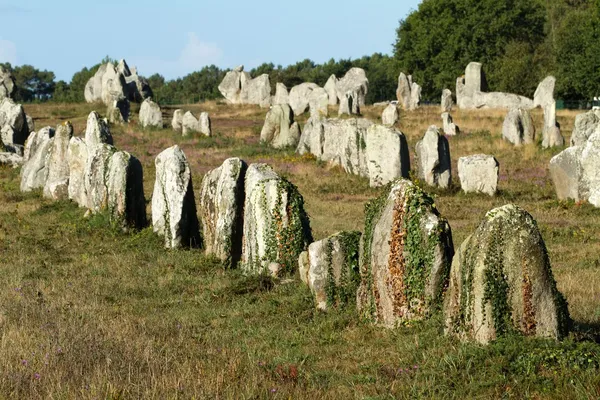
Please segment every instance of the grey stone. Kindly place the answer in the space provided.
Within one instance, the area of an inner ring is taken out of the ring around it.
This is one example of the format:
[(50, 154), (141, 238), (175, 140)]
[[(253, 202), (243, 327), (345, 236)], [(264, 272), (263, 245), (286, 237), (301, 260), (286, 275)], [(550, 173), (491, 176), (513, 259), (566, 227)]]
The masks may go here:
[(146, 214), (146, 207), (143, 186), (143, 171), (142, 166), (139, 160), (127, 152), (123, 151), (118, 151), (113, 153), (110, 159), (108, 169), (108, 178), (106, 183), (107, 189), (107, 209), (113, 219), (118, 222), (124, 227), (133, 227), (139, 229), (145, 227), (147, 223)]
[(337, 105), (338, 101), (337, 89), (338, 80), (335, 75), (332, 74), (328, 79), (325, 85), (324, 86), (325, 91), (327, 92), (328, 98), (328, 104), (333, 106)]
[(5, 98), (12, 98), (15, 91), (16, 87), (14, 79), (12, 75), (8, 70), (4, 69), (4, 67), (0, 66), (0, 102)]
[(529, 336), (560, 339), (568, 333), (569, 317), (566, 302), (556, 287), (544, 241), (535, 221), (531, 215), (517, 206), (511, 204), (489, 211), (475, 232), (463, 242), (453, 260), (451, 269), (450, 280), (444, 306), (446, 334), (456, 336), (464, 340), (473, 340), (484, 344), (516, 331)]
[(492, 196), (496, 194), (499, 175), (499, 163), (492, 155), (477, 154), (469, 156), (460, 157), (458, 163), (458, 174), (462, 190), (466, 193), (474, 192), (475, 193), (484, 193)]
[(102, 119), (94, 110), (89, 115), (86, 123), (85, 140), (86, 144), (90, 150), (101, 144), (106, 144), (113, 145), (113, 139), (106, 119)]
[(408, 178), (410, 170), (410, 161), (407, 141), (403, 133), (393, 128), (380, 125), (372, 125), (367, 129), (366, 140), (366, 148), (368, 167), (368, 171), (371, 187), (377, 187), (382, 186), (401, 177)]
[(336, 88), (337, 96), (340, 101), (345, 97), (351, 96), (353, 102), (356, 106), (358, 108), (365, 105), (365, 100), (368, 90), (368, 80), (365, 71), (360, 68), (354, 67), (349, 70), (346, 73), (342, 78), (337, 81)]
[(9, 166), (13, 168), (17, 168), (23, 165), (24, 161), (23, 157), (15, 153), (11, 152), (0, 152), (0, 166)]
[(276, 85), (276, 90), (275, 95), (272, 102), (273, 105), (286, 104), (288, 104), (289, 100), (289, 96), (287, 88), (283, 83), (278, 82)]
[(42, 135), (41, 134), (34, 153), (30, 154), (30, 158), (24, 164), (21, 170), (21, 177), (20, 190), (23, 192), (27, 192), (38, 189), (42, 189), (45, 185), (48, 175), (49, 151), (55, 138), (48, 138)]
[(200, 229), (197, 215), (190, 167), (184, 153), (175, 145), (160, 153), (155, 160), (156, 170), (156, 177), (152, 199), (152, 222), (154, 231), (165, 238), (165, 248), (175, 248), (186, 246), (194, 247), (201, 245)]
[(382, 124), (388, 126), (394, 126), (398, 120), (399, 118), (398, 110), (396, 104), (389, 104), (384, 110), (381, 117), (382, 121)]
[(553, 76), (548, 76), (539, 84), (534, 94), (533, 103), (533, 107), (541, 107), (543, 108), (554, 103), (554, 91), (556, 80)]
[(117, 124), (123, 124), (128, 123), (129, 119), (130, 109), (130, 102), (126, 98), (122, 98), (117, 100), (113, 100), (111, 104), (107, 108), (107, 119), (110, 123)]
[(150, 127), (162, 129), (163, 125), (163, 121), (162, 114), (160, 107), (157, 103), (153, 102), (151, 98), (146, 98), (142, 103), (140, 108), (139, 117), (139, 124), (144, 128)]
[(449, 89), (445, 89), (442, 91), (441, 104), (441, 109), (442, 113), (447, 113), (451, 112), (453, 105), (452, 93)]
[(231, 71), (227, 72), (224, 78), (220, 84), (219, 83), (218, 89), (225, 99), (231, 104), (240, 104), (241, 82), (241, 74), (243, 70), (243, 66), (241, 66), (241, 69), (237, 68)]
[(364, 234), (362, 238), (361, 255), (361, 280), (357, 295), (357, 307), (360, 314), (386, 327), (394, 327), (403, 322), (424, 319), (442, 304), (444, 291), (448, 280), (449, 269), (453, 254), (452, 235), (447, 221), (441, 217), (433, 204), (433, 200), (409, 180), (401, 179), (392, 184), (389, 191), (385, 192), (376, 202), (372, 202), (365, 225), (372, 227), (372, 231)]
[(511, 109), (508, 113), (503, 123), (502, 134), (503, 139), (507, 140), (513, 144), (518, 146), (522, 144), (529, 144), (535, 142), (535, 128), (529, 111), (521, 109)]
[(442, 121), (444, 134), (448, 136), (454, 136), (458, 134), (459, 132), (459, 128), (455, 125), (451, 116), (448, 112), (444, 112), (442, 115)]
[(313, 89), (309, 96), (309, 108), (311, 117), (319, 117), (324, 118), (328, 116), (328, 109), (329, 99), (327, 91), (323, 88), (318, 87)]
[(219, 167), (210, 171), (204, 176), (200, 193), (200, 208), (201, 224), (203, 231), (203, 239), (206, 253), (214, 255), (220, 259), (227, 268), (234, 268), (241, 259), (242, 247), (242, 238), (244, 194), (244, 180), (247, 167), (246, 163), (238, 158), (229, 158)]
[(11, 98), (5, 98), (0, 101), (0, 139), (5, 145), (12, 144), (24, 145), (26, 140), (30, 133), (27, 122), (25, 113), (21, 104), (17, 104)]
[(183, 110), (179, 109), (178, 109), (174, 111), (174, 112), (171, 125), (172, 125), (173, 130), (177, 132), (182, 132), (183, 114), (184, 116)]
[(200, 131), (200, 127), (198, 119), (189, 111), (188, 111), (183, 115), (182, 122), (182, 132), (183, 136), (187, 136), (190, 133), (194, 132), (198, 132)]
[(86, 143), (82, 138), (72, 137), (69, 143), (67, 155), (69, 170), (68, 197), (81, 207), (87, 207), (88, 202), (84, 184), (85, 178), (85, 170), (87, 162), (88, 154)]
[(265, 122), (261, 131), (261, 141), (267, 143), (276, 148), (282, 148), (290, 146), (297, 146), (300, 138), (300, 130), (298, 124), (294, 120), (294, 115), (289, 105), (276, 105), (271, 107), (265, 118)]
[(294, 271), (297, 266), (299, 254), (304, 251), (312, 240), (308, 218), (304, 210), (302, 197), (295, 186), (279, 176), (267, 164), (251, 164), (248, 168), (245, 179), (245, 191), (243, 241), (242, 270), (248, 274), (260, 274), (270, 270), (273, 263), (279, 264), (277, 269), (290, 273)]
[(263, 74), (253, 79), (251, 79), (245, 82), (242, 79), (240, 98), (241, 104), (249, 104), (258, 105), (263, 108), (271, 106), (271, 86), (268, 74)]
[(23, 158), (26, 163), (35, 153), (40, 144), (49, 139), (54, 137), (55, 132), (54, 128), (48, 126), (41, 129), (37, 132), (32, 132), (28, 138), (25, 145)]
[(93, 213), (97, 213), (107, 209), (108, 205), (108, 184), (110, 159), (116, 150), (112, 145), (101, 143), (93, 147), (87, 146), (88, 155), (85, 166), (84, 173), (84, 184), (86, 207)]
[(212, 136), (211, 123), (211, 121), (208, 113), (206, 112), (201, 112), (199, 118), (198, 122), (199, 132), (206, 136)]
[(550, 161), (549, 168), (550, 175), (553, 182), (558, 199), (561, 200), (571, 199), (578, 201), (582, 199), (582, 195), (580, 192), (580, 182), (582, 174), (581, 157), (583, 148), (578, 146), (574, 146), (566, 149), (552, 158)]
[(57, 126), (52, 145), (49, 150), (48, 161), (48, 175), (43, 190), (44, 197), (56, 200), (64, 200), (68, 198), (69, 175), (70, 175), (69, 168), (68, 151), (69, 143), (73, 133), (73, 126), (68, 122), (64, 124)]
[(441, 188), (449, 188), (451, 181), (451, 162), (449, 145), (447, 139), (439, 134), (439, 129), (435, 126), (430, 126), (426, 132), (422, 140), (417, 143), (416, 148), (416, 152), (418, 177), (431, 186), (437, 186)]
[(411, 85), (409, 82), (409, 78), (402, 72), (401, 72), (398, 79), (398, 87), (396, 93), (398, 101), (404, 110), (409, 110), (411, 106)]
[(576, 115), (574, 126), (571, 137), (570, 142), (570, 146), (577, 146), (584, 145), (588, 139), (600, 126), (600, 111), (592, 111)]
[(590, 203), (596, 207), (600, 207), (600, 174), (597, 172), (600, 171), (600, 131), (597, 131), (591, 135), (585, 144), (582, 148), (580, 161), (581, 165), (580, 190), (583, 197)]
[(310, 97), (312, 90), (320, 87), (314, 83), (306, 82), (295, 86), (290, 90), (288, 98), (289, 104), (293, 111), (295, 116), (303, 114), (309, 107)]

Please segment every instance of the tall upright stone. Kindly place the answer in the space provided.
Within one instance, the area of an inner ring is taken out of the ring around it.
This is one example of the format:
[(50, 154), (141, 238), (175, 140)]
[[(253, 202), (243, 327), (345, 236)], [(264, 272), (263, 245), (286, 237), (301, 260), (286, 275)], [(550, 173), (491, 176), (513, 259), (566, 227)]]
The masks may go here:
[(214, 255), (220, 259), (227, 268), (234, 268), (241, 259), (242, 249), (242, 241), (244, 194), (244, 180), (247, 167), (246, 163), (238, 158), (229, 158), (219, 167), (210, 171), (204, 176), (200, 193), (200, 208), (201, 224), (203, 231), (203, 240), (206, 253)]
[(68, 197), (75, 202), (81, 207), (87, 207), (87, 196), (84, 183), (85, 171), (88, 155), (88, 149), (85, 142), (82, 138), (72, 137), (70, 140), (67, 153), (67, 159), (69, 167), (69, 174)]
[(20, 190), (23, 192), (27, 192), (38, 189), (43, 189), (47, 180), (48, 174), (49, 151), (52, 146), (55, 137), (49, 137), (42, 135), (33, 154), (32, 154), (27, 162), (25, 162), (21, 170), (21, 175)]
[(67, 121), (66, 123), (58, 126), (54, 137), (53, 143), (49, 150), (48, 171), (48, 175), (43, 190), (44, 197), (56, 200), (63, 200), (68, 198), (68, 191), (70, 171), (69, 169), (68, 150), (69, 145), (73, 132), (73, 126)]
[(592, 110), (585, 113), (578, 114), (575, 119), (574, 126), (570, 140), (570, 146), (577, 146), (584, 145), (588, 139), (600, 126), (600, 110)]
[(466, 193), (474, 192), (475, 193), (484, 193), (491, 196), (495, 195), (497, 189), (499, 174), (499, 163), (492, 155), (477, 154), (469, 156), (460, 157), (458, 163), (458, 174), (462, 190)]
[(411, 83), (406, 75), (402, 72), (401, 72), (398, 79), (398, 87), (396, 93), (398, 101), (401, 105), (404, 110), (409, 110), (411, 103)]
[(417, 143), (416, 148), (417, 167), (418, 177), (431, 186), (437, 186), (441, 188), (449, 188), (451, 181), (451, 162), (449, 144), (445, 137), (440, 135), (439, 129), (435, 126), (430, 126), (426, 132), (422, 140)]
[(294, 121), (294, 114), (290, 106), (283, 104), (272, 106), (266, 116), (264, 125), (261, 131), (260, 140), (276, 148), (284, 148), (290, 146), (296, 147), (300, 138), (300, 131), (298, 123)]
[(517, 146), (524, 144), (529, 144), (535, 142), (535, 129), (532, 118), (529, 111), (521, 109), (510, 109), (503, 123), (502, 134), (502, 138)]
[(275, 95), (272, 102), (273, 105), (286, 104), (288, 104), (289, 100), (289, 96), (287, 87), (283, 84), (283, 83), (279, 82), (276, 84), (276, 88)]
[(380, 125), (372, 125), (367, 129), (366, 142), (366, 148), (370, 186), (375, 187), (382, 186), (401, 177), (408, 178), (410, 170), (410, 160), (407, 141), (403, 133), (393, 128)]
[(332, 74), (328, 79), (325, 85), (324, 86), (325, 91), (327, 92), (328, 98), (328, 104), (333, 106), (337, 105), (338, 101), (337, 89), (336, 89), (338, 81), (338, 80), (334, 74)]
[(273, 274), (293, 272), (297, 267), (298, 258), (301, 252), (305, 250), (312, 239), (308, 217), (304, 209), (304, 202), (303, 198), (294, 185), (274, 172), (272, 168), (265, 164), (251, 164), (248, 168), (245, 179), (245, 193), (242, 268), (247, 274), (259, 274), (269, 271)]
[(441, 308), (443, 297), (448, 280), (453, 251), (451, 230), (446, 220), (440, 216), (431, 198), (409, 180), (401, 179), (394, 182), (389, 189), (377, 199), (367, 204), (365, 208), (366, 219), (361, 248), (361, 281), (357, 295), (357, 306), (360, 314), (386, 327), (394, 327), (403, 322), (426, 318), (435, 310)]
[(11, 73), (2, 66), (0, 66), (0, 102), (5, 98), (12, 98), (14, 91), (15, 93), (16, 87), (15, 82), (13, 77)]
[(178, 109), (174, 111), (171, 124), (173, 130), (177, 132), (182, 132), (182, 127), (184, 111), (180, 109)]
[(310, 96), (313, 90), (320, 87), (316, 84), (311, 82), (306, 82), (295, 86), (291, 88), (288, 98), (289, 105), (292, 109), (296, 117), (302, 114), (309, 108), (310, 100)]
[(85, 206), (93, 213), (98, 213), (108, 209), (108, 189), (109, 167), (111, 157), (116, 151), (114, 146), (104, 143), (100, 143), (94, 147), (88, 146), (88, 156), (84, 171), (84, 187), (87, 204)]
[(452, 109), (453, 105), (452, 93), (449, 89), (445, 89), (442, 91), (441, 104), (441, 112), (444, 113), (450, 113)]
[(124, 227), (131, 227), (139, 229), (145, 227), (147, 223), (146, 208), (143, 185), (143, 169), (139, 160), (127, 152), (123, 151), (118, 151), (113, 154), (109, 160), (107, 186), (107, 209), (113, 219), (118, 222)]
[(162, 112), (159, 105), (150, 98), (146, 98), (142, 103), (140, 108), (139, 117), (139, 124), (144, 128), (149, 128), (147, 127), (162, 129), (163, 123)]
[(453, 259), (448, 290), (444, 306), (446, 333), (467, 340), (473, 340), (484, 344), (503, 336), (519, 331), (522, 335), (560, 339), (567, 334), (570, 320), (566, 302), (556, 287), (544, 241), (535, 221), (531, 215), (517, 206), (511, 204), (489, 211), (475, 232), (464, 241)]
[(199, 132), (204, 135), (207, 136), (212, 136), (211, 121), (208, 112), (201, 112), (199, 117), (198, 124)]
[(387, 126), (391, 126), (395, 125), (399, 118), (398, 109), (396, 105), (397, 104), (389, 104), (384, 110), (382, 113), (382, 124)]
[(318, 87), (312, 90), (309, 97), (309, 109), (311, 117), (324, 118), (328, 116), (328, 109), (329, 99), (327, 91), (323, 88)]
[(152, 199), (152, 215), (153, 231), (165, 237), (165, 248), (176, 248), (184, 246), (196, 247), (201, 245), (201, 240), (197, 215), (190, 167), (184, 153), (179, 146), (175, 145), (160, 153), (155, 160), (156, 172), (156, 177)]
[(85, 142), (87, 146), (91, 149), (101, 144), (106, 144), (113, 145), (113, 139), (109, 129), (108, 124), (106, 120), (101, 118), (94, 110), (88, 116), (85, 133)]

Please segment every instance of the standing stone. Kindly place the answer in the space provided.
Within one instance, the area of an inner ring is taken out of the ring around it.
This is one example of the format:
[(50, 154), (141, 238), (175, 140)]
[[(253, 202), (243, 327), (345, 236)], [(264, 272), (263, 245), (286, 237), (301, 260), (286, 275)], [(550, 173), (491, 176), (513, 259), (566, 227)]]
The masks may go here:
[(312, 239), (308, 217), (304, 209), (304, 200), (295, 186), (285, 179), (280, 177), (267, 164), (251, 164), (248, 168), (245, 179), (245, 193), (243, 239), (242, 269), (248, 274), (258, 274), (266, 272), (270, 269), (290, 273), (295, 270), (300, 253), (305, 250)]
[(108, 188), (107, 186), (109, 174), (109, 165), (111, 157), (117, 151), (112, 145), (101, 143), (94, 147), (87, 146), (88, 156), (84, 171), (84, 188), (87, 202), (86, 207), (93, 213), (97, 213), (107, 209), (108, 205)]
[(55, 133), (53, 143), (49, 150), (48, 171), (48, 175), (43, 190), (44, 197), (56, 200), (63, 200), (68, 198), (69, 174), (70, 176), (68, 157), (68, 151), (69, 143), (73, 133), (73, 126), (69, 122), (58, 126)]
[(26, 162), (35, 154), (40, 144), (55, 136), (55, 131), (53, 127), (48, 126), (41, 129), (37, 132), (32, 132), (28, 138), (25, 145), (24, 152), (23, 161)]
[(165, 237), (165, 248), (177, 248), (183, 246), (200, 246), (201, 242), (190, 168), (185, 155), (178, 146), (174, 145), (160, 153), (155, 160), (156, 172), (156, 177), (152, 199), (152, 215), (153, 231)]
[(183, 116), (184, 115), (183, 110), (179, 109), (178, 109), (174, 111), (174, 112), (171, 125), (172, 125), (173, 130), (177, 132), (182, 132)]
[(399, 118), (397, 106), (394, 104), (389, 104), (384, 110), (381, 117), (382, 121), (382, 124), (387, 126), (391, 126), (395, 125)]
[(53, 143), (54, 139), (41, 135), (34, 153), (30, 156), (29, 160), (25, 162), (21, 170), (21, 177), (20, 190), (23, 192), (27, 192), (38, 189), (42, 189), (45, 185), (48, 175), (49, 151)]
[(25, 115), (26, 119), (26, 123), (28, 135), (32, 132), (35, 131), (35, 124), (33, 119), (30, 115), (26, 114)]
[(365, 231), (362, 238), (361, 255), (361, 281), (357, 296), (357, 308), (361, 314), (386, 327), (395, 327), (401, 322), (427, 318), (433, 311), (441, 306), (448, 279), (453, 250), (451, 230), (446, 220), (440, 216), (431, 198), (409, 180), (401, 179), (393, 183), (389, 191), (382, 194), (380, 198), (368, 203), (365, 209), (366, 214)]
[(535, 139), (535, 130), (531, 116), (529, 111), (520, 109), (511, 109), (508, 113), (503, 123), (502, 134), (503, 139), (507, 140), (517, 146), (533, 143)]
[[(6, 152), (0, 151), (0, 166), (4, 165), (13, 168), (17, 168), (24, 164), (23, 157), (15, 153), (11, 152)], [(0, 145), (0, 149), (1, 151), (1, 147)]]
[(587, 141), (583, 147), (580, 160), (581, 164), (580, 189), (580, 192), (583, 198), (587, 199), (588, 202), (596, 207), (600, 207), (600, 174), (597, 172), (600, 171), (600, 131), (596, 131)]
[(549, 165), (550, 176), (553, 182), (558, 199), (561, 200), (572, 199), (579, 202), (582, 198), (580, 191), (580, 182), (582, 174), (581, 157), (583, 148), (579, 146), (574, 146), (566, 149), (552, 158)]
[(16, 88), (15, 82), (13, 77), (11, 73), (7, 70), (5, 70), (3, 66), (0, 66), (0, 102), (5, 98), (11, 98)]
[(421, 86), (414, 82), (411, 85), (411, 93), (409, 110), (414, 110), (418, 108), (420, 104), (421, 94), (422, 90)]
[(445, 135), (450, 136), (454, 136), (458, 134), (459, 132), (459, 128), (455, 125), (451, 116), (448, 112), (444, 112), (442, 115), (443, 130)]
[(208, 113), (206, 112), (202, 112), (199, 117), (198, 124), (200, 134), (201, 133), (208, 137), (212, 136), (211, 123), (211, 121)]
[(559, 339), (567, 334), (570, 319), (565, 299), (556, 288), (545, 244), (535, 221), (531, 215), (517, 206), (510, 204), (488, 212), (476, 231), (463, 242), (452, 263), (450, 282), (444, 306), (446, 324), (445, 333), (463, 339), (476, 341), (484, 344), (513, 332), (519, 332), (526, 336), (545, 337)]
[(69, 199), (73, 200), (81, 207), (87, 207), (88, 202), (87, 199), (84, 182), (85, 170), (88, 154), (86, 143), (83, 139), (76, 137), (72, 137), (69, 143), (67, 155), (67, 159), (69, 168), (69, 174), (68, 195)]
[(241, 77), (243, 70), (243, 65), (238, 67), (231, 71), (227, 72), (224, 78), (220, 84), (219, 83), (218, 89), (225, 99), (231, 104), (240, 104), (241, 82)]
[(356, 100), (356, 96), (351, 92), (344, 94), (340, 99), (340, 104), (338, 110), (338, 115), (340, 116), (345, 114), (348, 115), (360, 115), (360, 108), (358, 103)]
[(289, 98), (288, 90), (286, 86), (282, 83), (278, 82), (276, 85), (276, 88), (275, 95), (272, 102), (273, 105), (286, 104), (288, 104)]
[(325, 89), (318, 87), (313, 89), (309, 96), (309, 108), (311, 117), (324, 118), (328, 116), (328, 108), (329, 100), (328, 95)]
[(203, 179), (200, 194), (200, 208), (201, 224), (203, 231), (203, 239), (206, 253), (214, 255), (222, 261), (227, 268), (234, 268), (241, 259), (242, 249), (242, 231), (243, 223), (242, 219), (244, 198), (244, 179), (247, 167), (246, 163), (238, 158), (229, 158), (219, 167), (207, 173)]
[(26, 140), (30, 133), (27, 122), (25, 113), (21, 104), (17, 104), (11, 98), (4, 98), (0, 103), (0, 140), (6, 145), (10, 145), (14, 144), (19, 145), (24, 145)]
[(139, 229), (145, 227), (147, 222), (146, 215), (146, 207), (143, 186), (143, 171), (142, 166), (139, 160), (127, 152), (123, 151), (116, 151), (110, 158), (108, 170), (108, 178), (106, 183), (108, 200), (107, 207), (112, 218), (119, 222), (124, 226), (130, 226)]
[(300, 138), (300, 130), (298, 124), (294, 120), (294, 115), (289, 105), (276, 105), (271, 107), (265, 118), (265, 122), (261, 131), (261, 142), (267, 143), (276, 148), (284, 148), (290, 146), (297, 146)]
[(127, 84), (123, 75), (124, 74), (119, 73), (113, 64), (109, 62), (106, 66), (106, 69), (101, 79), (102, 93), (101, 99), (106, 106), (110, 105), (115, 101), (126, 99), (128, 94), (127, 89)]
[(84, 95), (86, 102), (90, 103), (102, 101), (102, 76), (106, 73), (107, 69), (107, 64), (102, 64), (96, 72), (88, 81), (84, 89)]
[(289, 104), (293, 111), (295, 116), (301, 115), (306, 111), (309, 106), (310, 100), (310, 95), (313, 90), (319, 87), (316, 83), (306, 82), (295, 86), (290, 90), (288, 100), (289, 98)]
[(477, 154), (459, 158), (458, 165), (458, 173), (462, 190), (466, 193), (474, 192), (475, 193), (484, 193), (492, 196), (496, 194), (499, 175), (499, 163), (492, 155)]
[(442, 91), (441, 104), (441, 109), (442, 113), (450, 113), (452, 109), (453, 104), (452, 93), (449, 89), (445, 89)]
[(555, 102), (554, 95), (554, 91), (556, 80), (553, 76), (548, 76), (539, 84), (535, 92), (533, 102), (533, 107), (540, 107), (544, 108), (549, 105), (551, 105)]
[(401, 72), (398, 79), (398, 87), (396, 93), (398, 101), (404, 110), (409, 110), (411, 103), (411, 84), (408, 77), (402, 72)]
[(153, 102), (151, 98), (147, 98), (147, 99), (143, 101), (140, 108), (139, 117), (139, 124), (144, 128), (150, 127), (162, 129), (163, 125), (163, 121), (161, 109), (157, 103)]
[(588, 139), (600, 126), (600, 111), (596, 111), (592, 110), (585, 113), (579, 114), (576, 116), (574, 126), (571, 137), (570, 142), (570, 146), (577, 146), (584, 145)]
[(263, 108), (269, 107), (271, 104), (271, 87), (268, 73), (255, 78), (244, 81), (242, 78), (242, 87), (240, 95), (240, 102), (243, 104), (251, 104), (258, 105)]
[(340, 232), (325, 239), (310, 244), (307, 251), (303, 252), (299, 258), (299, 267), (301, 278), (309, 287), (315, 299), (316, 307), (321, 310), (326, 310), (331, 307), (338, 306), (342, 307), (356, 300), (356, 292), (360, 281), (359, 262), (359, 245), (361, 232)]
[(113, 100), (107, 109), (107, 118), (110, 123), (117, 124), (124, 124), (129, 122), (130, 105), (129, 100), (123, 98), (118, 100)]
[(323, 146), (324, 142), (324, 122), (327, 121), (320, 118), (314, 118), (310, 117), (307, 121), (303, 128), (296, 151), (297, 153), (302, 155), (308, 153), (315, 155), (318, 158), (322, 156), (324, 152)]
[(366, 142), (366, 148), (370, 186), (375, 187), (382, 186), (400, 177), (408, 178), (410, 170), (410, 161), (407, 141), (402, 132), (398, 131), (393, 128), (380, 125), (372, 125), (367, 129)]
[(199, 132), (200, 129), (199, 122), (190, 111), (187, 111), (184, 115), (182, 119), (182, 132), (183, 136), (187, 136), (190, 133), (195, 132)]
[(365, 101), (368, 90), (368, 80), (365, 71), (360, 68), (354, 67), (349, 70), (346, 73), (342, 78), (337, 81), (336, 88), (337, 96), (340, 101), (349, 96), (352, 98), (353, 105), (350, 109), (353, 114), (357, 114), (359, 113), (354, 111), (365, 105)]
[(338, 82), (338, 80), (334, 74), (332, 74), (328, 79), (324, 87), (325, 91), (327, 92), (328, 98), (328, 104), (333, 106), (337, 105), (338, 101), (337, 89), (336, 89)]
[(417, 143), (416, 148), (416, 153), (418, 172), (418, 177), (431, 186), (438, 186), (442, 188), (449, 188), (451, 181), (451, 162), (449, 145), (447, 139), (439, 134), (439, 129), (435, 126), (430, 126), (424, 136), (422, 140)]
[(107, 121), (105, 119), (101, 119), (99, 115), (93, 110), (89, 115), (87, 121), (85, 135), (85, 140), (86, 144), (90, 150), (101, 144), (106, 144), (113, 145), (113, 139), (109, 129)]

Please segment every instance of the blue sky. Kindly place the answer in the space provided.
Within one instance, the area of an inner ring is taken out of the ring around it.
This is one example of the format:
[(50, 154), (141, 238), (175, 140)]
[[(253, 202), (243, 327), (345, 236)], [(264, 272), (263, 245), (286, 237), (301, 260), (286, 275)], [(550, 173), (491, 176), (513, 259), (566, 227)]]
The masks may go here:
[(354, 58), (378, 52), (390, 54), (399, 20), (405, 18), (411, 9), (417, 9), (420, 0), (306, 0), (302, 1), (270, 0), (189, 1), (72, 0), (0, 0), (0, 62), (8, 61), (15, 65), (30, 64), (38, 68), (54, 71), (58, 79), (70, 81), (72, 75), (83, 67), (95, 65), (106, 55), (116, 59), (125, 58), (130, 66), (137, 66), (140, 74), (147, 76), (157, 72), (170, 79), (182, 76), (212, 63), (225, 68), (243, 64), (249, 69), (265, 62), (287, 65), (306, 58), (322, 63), (332, 58)]

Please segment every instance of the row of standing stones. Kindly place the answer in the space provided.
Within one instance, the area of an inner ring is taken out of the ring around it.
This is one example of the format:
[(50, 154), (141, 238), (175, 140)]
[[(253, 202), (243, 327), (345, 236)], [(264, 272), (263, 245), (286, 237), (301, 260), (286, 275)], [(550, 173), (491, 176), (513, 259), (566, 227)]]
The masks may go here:
[[(444, 314), (447, 334), (484, 343), (511, 332), (544, 337), (561, 338), (568, 332), (569, 318), (566, 302), (556, 288), (544, 243), (533, 217), (513, 204), (490, 211), (475, 232), (464, 241), (455, 256), (450, 226), (437, 210), (431, 197), (409, 180), (402, 178), (391, 181), (381, 196), (366, 205), (365, 232), (343, 232), (313, 243), (309, 219), (304, 209), (304, 200), (296, 187), (265, 164), (247, 164), (238, 158), (227, 159), (221, 166), (207, 173), (202, 181), (197, 213), (191, 171), (184, 152), (176, 145), (161, 152), (156, 158), (156, 178), (152, 198), (152, 223), (154, 231), (165, 237), (165, 247), (199, 246), (221, 259), (227, 267), (239, 267), (247, 274), (269, 273), (278, 276), (298, 273), (314, 294), (316, 306), (323, 310), (353, 304), (361, 315), (383, 326), (392, 327), (404, 322), (427, 318), (440, 309)], [(44, 196), (54, 199), (71, 199), (93, 213), (106, 212), (125, 226), (140, 228), (146, 225), (145, 204), (141, 164), (132, 155), (114, 148), (107, 122), (93, 112), (89, 115), (84, 138), (73, 137), (70, 123), (41, 130), (30, 137), (26, 146), (28, 159), (22, 170), (21, 190), (43, 189)]]

